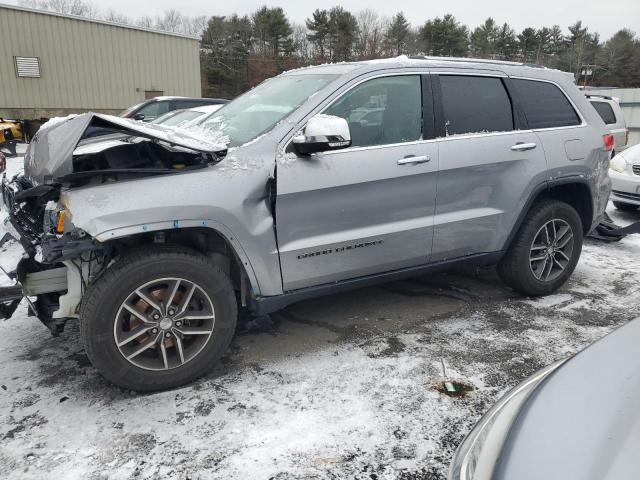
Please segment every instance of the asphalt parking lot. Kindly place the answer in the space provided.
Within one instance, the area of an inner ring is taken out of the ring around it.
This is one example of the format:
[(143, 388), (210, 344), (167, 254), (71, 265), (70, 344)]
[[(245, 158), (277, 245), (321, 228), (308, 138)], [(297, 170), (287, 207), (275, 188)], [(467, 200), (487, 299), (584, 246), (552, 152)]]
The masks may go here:
[[(588, 239), (573, 279), (554, 296), (528, 300), (502, 286), (493, 269), (469, 269), (416, 278), (292, 305), (249, 331), (239, 334), (222, 363), (206, 377), (187, 387), (146, 396), (120, 390), (106, 383), (91, 366), (81, 348), (77, 325), (69, 324), (61, 338), (53, 338), (37, 320), (27, 316), (24, 304), (12, 320), (0, 322), (0, 468), (3, 478), (126, 478), (191, 478), (303, 479), (316, 478), (406, 479), (443, 479), (457, 444), (477, 420), (499, 396), (542, 366), (578, 351), (640, 313), (640, 273), (637, 260), (640, 249), (640, 236), (609, 245)], [(456, 398), (441, 393), (441, 380), (456, 379), (473, 389)], [(19, 254), (18, 246), (10, 241), (0, 253), (3, 262)], [(640, 220), (640, 214), (622, 214), (609, 210), (619, 224)]]

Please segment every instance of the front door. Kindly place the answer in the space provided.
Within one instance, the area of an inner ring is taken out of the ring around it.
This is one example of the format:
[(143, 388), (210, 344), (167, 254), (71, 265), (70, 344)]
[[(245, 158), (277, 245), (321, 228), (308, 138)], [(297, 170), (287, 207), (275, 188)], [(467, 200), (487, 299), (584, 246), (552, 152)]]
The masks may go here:
[(352, 137), (351, 148), (290, 159), (293, 153), (288, 153), (287, 160), (278, 164), (277, 177), (276, 225), (284, 291), (288, 291), (428, 263), (432, 243), (438, 159), (437, 142), (426, 139), (424, 125), (433, 123), (423, 121), (423, 111), (431, 112), (431, 105), (423, 110), (423, 76), (416, 74), (379, 77), (367, 80), (352, 87), (334, 101), (323, 113), (342, 117), (348, 121)]

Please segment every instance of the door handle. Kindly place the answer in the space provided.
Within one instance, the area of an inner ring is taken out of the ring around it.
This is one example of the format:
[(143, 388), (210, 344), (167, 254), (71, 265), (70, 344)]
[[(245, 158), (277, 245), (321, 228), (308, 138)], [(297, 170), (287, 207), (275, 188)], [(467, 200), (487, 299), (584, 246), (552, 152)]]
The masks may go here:
[(397, 163), (399, 165), (418, 164), (425, 163), (430, 161), (430, 157), (425, 155), (420, 156), (410, 155), (398, 160)]
[(514, 151), (522, 151), (531, 150), (536, 148), (536, 143), (525, 143), (519, 142), (512, 146), (511, 145), (511, 150)]

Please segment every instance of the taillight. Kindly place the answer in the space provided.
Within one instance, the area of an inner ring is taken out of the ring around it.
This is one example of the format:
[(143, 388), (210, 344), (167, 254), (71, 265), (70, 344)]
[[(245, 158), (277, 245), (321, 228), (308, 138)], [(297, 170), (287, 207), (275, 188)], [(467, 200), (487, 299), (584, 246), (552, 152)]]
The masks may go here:
[(624, 145), (625, 147), (628, 143), (629, 137), (629, 129), (625, 129), (625, 136)]
[(614, 146), (614, 138), (613, 134), (605, 134), (607, 135), (603, 135), (603, 139), (605, 150), (609, 152), (613, 150)]

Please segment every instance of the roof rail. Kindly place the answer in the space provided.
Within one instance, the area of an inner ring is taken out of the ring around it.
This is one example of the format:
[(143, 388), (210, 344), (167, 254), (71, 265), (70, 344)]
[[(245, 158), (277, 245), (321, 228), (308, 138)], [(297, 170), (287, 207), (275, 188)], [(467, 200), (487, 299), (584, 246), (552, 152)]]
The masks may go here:
[(449, 57), (427, 56), (415, 55), (417, 56), (410, 56), (409, 59), (420, 60), (427, 60), (434, 61), (476, 63), (503, 65), (518, 66), (525, 66), (535, 68), (545, 68), (543, 65), (510, 61), (487, 59), (468, 57)]

